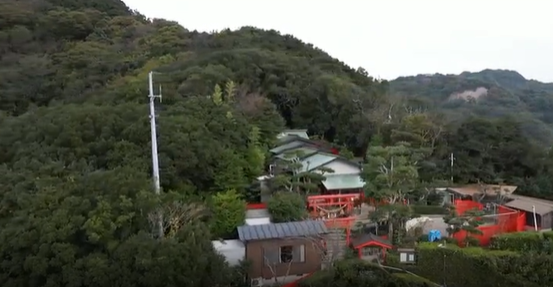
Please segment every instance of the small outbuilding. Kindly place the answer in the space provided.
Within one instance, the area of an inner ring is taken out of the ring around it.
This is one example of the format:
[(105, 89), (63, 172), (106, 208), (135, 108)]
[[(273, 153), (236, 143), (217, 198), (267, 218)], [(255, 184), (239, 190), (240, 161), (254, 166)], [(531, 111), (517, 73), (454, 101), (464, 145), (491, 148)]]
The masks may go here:
[(359, 258), (365, 260), (369, 261), (380, 260), (385, 260), (386, 255), (386, 251), (391, 249), (394, 247), (389, 240), (383, 238), (373, 234), (364, 234), (353, 238), (351, 242), (352, 247), (357, 251)]

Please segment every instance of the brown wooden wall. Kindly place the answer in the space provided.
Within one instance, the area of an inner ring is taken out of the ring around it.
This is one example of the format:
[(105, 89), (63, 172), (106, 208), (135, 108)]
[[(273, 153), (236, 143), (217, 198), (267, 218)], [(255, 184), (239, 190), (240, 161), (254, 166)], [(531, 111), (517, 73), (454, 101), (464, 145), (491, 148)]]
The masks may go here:
[[(277, 277), (289, 275), (296, 275), (312, 273), (321, 269), (322, 254), (320, 248), (316, 247), (312, 239), (307, 239), (295, 238), (293, 239), (280, 239), (266, 240), (250, 241), (246, 243), (246, 259), (249, 260), (251, 265), (249, 275), (251, 279), (261, 277), (265, 279), (271, 279), (275, 276), (264, 259), (271, 256), (265, 256), (265, 253), (278, 252), (281, 246), (299, 246), (304, 245), (304, 262), (281, 263), (271, 264)], [(288, 266), (290, 269), (288, 273)]]

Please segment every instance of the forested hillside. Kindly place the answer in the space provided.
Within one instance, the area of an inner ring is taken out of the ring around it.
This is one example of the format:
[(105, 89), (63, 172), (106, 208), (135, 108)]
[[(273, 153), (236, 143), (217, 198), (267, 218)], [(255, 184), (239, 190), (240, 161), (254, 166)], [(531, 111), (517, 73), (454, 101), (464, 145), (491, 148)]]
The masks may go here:
[(525, 134), (540, 145), (550, 146), (553, 142), (553, 117), (550, 112), (553, 107), (553, 83), (543, 83), (532, 80), (528, 80), (515, 71), (503, 70), (485, 70), (475, 73), (466, 72), (459, 75), (445, 75), (437, 74), (398, 78), (390, 83), (390, 93), (394, 95), (409, 99), (415, 107), (426, 109), (437, 110), (447, 115), (449, 121), (458, 121), (469, 116), (479, 116), (490, 119), (508, 116), (516, 117), (523, 126)]
[[(348, 145), (359, 152), (368, 144), (373, 128), (364, 114), (383, 100), (385, 85), (367, 77), (366, 73), (348, 68), (325, 53), (292, 37), (248, 27), (238, 30), (209, 34), (190, 31), (173, 22), (147, 19), (127, 8), (120, 0), (39, 0), (19, 1), (11, 0), (0, 3), (0, 73), (1, 77), (0, 172), (1, 205), (0, 212), (0, 282), (5, 286), (224, 286), (239, 282), (212, 249), (209, 239), (218, 237), (217, 224), (211, 225), (212, 202), (226, 204), (225, 197), (214, 196), (219, 192), (243, 193), (256, 177), (264, 173), (266, 150), (285, 125), (310, 128), (310, 134)], [(159, 153), (163, 196), (157, 199), (152, 192), (147, 73), (156, 69), (156, 84), (163, 85), (163, 101), (158, 106)], [(158, 241), (150, 236), (152, 214), (160, 200), (165, 214), (166, 240)]]
[[(0, 200), (0, 281), (4, 287), (35, 286), (227, 286), (237, 274), (214, 251), (208, 239), (217, 239), (219, 234), (213, 222), (217, 215), (216, 202), (224, 202), (220, 194), (239, 195), (243, 200), (251, 198), (249, 184), (265, 172), (267, 151), (278, 133), (285, 128), (309, 128), (309, 133), (364, 158), (369, 145), (393, 146), (401, 141), (424, 151), (424, 160), (418, 161), (417, 183), (424, 185), (447, 181), (453, 176), (455, 182), (509, 183), (519, 185), (521, 192), (551, 198), (553, 163), (542, 146), (537, 146), (523, 134), (534, 120), (545, 125), (551, 123), (545, 111), (551, 87), (533, 82), (518, 85), (515, 80), (501, 80), (513, 86), (487, 84), (486, 75), (463, 75), (469, 81), (481, 81), (474, 85), (446, 76), (405, 78), (394, 81), (390, 89), (388, 83), (371, 78), (364, 69), (350, 68), (322, 51), (293, 37), (250, 27), (210, 34), (187, 30), (176, 23), (164, 20), (149, 20), (115, 0), (8, 0), (0, 2)], [(422, 108), (395, 95), (424, 99), (435, 105), (476, 106), (469, 109), (477, 115), (481, 103), (446, 101), (448, 95), (461, 89), (477, 89), (480, 83), (491, 92), (497, 89), (497, 100), (512, 104), (509, 109), (514, 118), (503, 118), (499, 111), (492, 119), (473, 117), (461, 118), (452, 125), (442, 117), (454, 117), (445, 107), (438, 110)], [(163, 195), (157, 198), (152, 192), (147, 73), (156, 70), (156, 84), (163, 85), (163, 102), (158, 104), (158, 141)], [(152, 239), (150, 214), (159, 207), (164, 211), (167, 228), (165, 240)], [(455, 153), (455, 167), (450, 169), (450, 153)]]

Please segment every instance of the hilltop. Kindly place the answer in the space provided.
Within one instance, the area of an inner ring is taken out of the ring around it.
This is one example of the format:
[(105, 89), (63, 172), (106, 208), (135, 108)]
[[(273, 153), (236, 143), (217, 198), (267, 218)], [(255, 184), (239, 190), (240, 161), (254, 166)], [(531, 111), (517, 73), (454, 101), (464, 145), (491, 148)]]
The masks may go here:
[[(310, 129), (311, 134), (349, 143), (356, 148), (368, 143), (368, 137), (358, 137), (365, 132), (359, 124), (363, 121), (362, 110), (374, 107), (387, 86), (369, 77), (365, 71), (350, 68), (321, 50), (288, 35), (282, 35), (276, 31), (245, 27), (235, 31), (225, 30), (211, 34), (188, 30), (177, 23), (160, 19), (149, 20), (136, 11), (130, 11), (121, 1), (99, 0), (90, 1), (54, 0), (18, 1), (10, 0), (1, 4), (0, 21), (0, 50), (4, 55), (0, 60), (0, 70), (5, 84), (0, 86), (3, 100), (0, 104), (0, 110), (11, 116), (19, 116), (33, 108), (89, 103), (103, 106), (126, 103), (145, 103), (147, 92), (147, 74), (151, 69), (161, 72), (155, 80), (164, 87), (164, 106), (168, 107), (194, 96), (210, 94), (216, 84), (231, 81), (236, 82), (238, 94), (249, 94), (251, 99), (242, 99), (242, 106), (255, 104), (251, 98), (254, 94), (270, 100), (289, 126)], [(336, 126), (347, 126), (351, 133), (336, 129)], [(348, 98), (352, 93), (355, 97), (355, 103)]]
[(543, 144), (549, 145), (553, 143), (553, 116), (550, 111), (553, 107), (553, 83), (543, 83), (533, 80), (526, 79), (516, 71), (504, 70), (488, 70), (475, 73), (464, 72), (458, 75), (446, 75), (438, 74), (401, 77), (390, 82), (390, 93), (408, 100), (414, 106), (439, 111), (445, 114), (450, 121), (457, 121), (472, 116), (481, 116), (485, 118), (496, 118), (508, 116), (516, 117), (523, 125), (528, 136)]

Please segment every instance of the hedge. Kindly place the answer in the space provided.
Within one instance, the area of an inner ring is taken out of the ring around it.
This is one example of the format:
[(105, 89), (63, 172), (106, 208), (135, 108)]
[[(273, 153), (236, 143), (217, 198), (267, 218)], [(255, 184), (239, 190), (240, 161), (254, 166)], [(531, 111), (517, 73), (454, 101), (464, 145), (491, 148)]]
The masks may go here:
[(524, 252), (536, 252), (538, 253), (543, 251), (544, 245), (545, 240), (543, 234), (538, 232), (516, 232), (512, 233), (508, 233), (497, 235), (491, 238), (490, 244), (489, 248), (496, 250), (506, 250)]
[(488, 250), (477, 247), (460, 248), (456, 246), (439, 247), (437, 243), (420, 243), (417, 248), (417, 254), (418, 258), (416, 268), (417, 274), (436, 282), (444, 282), (444, 276), (448, 287), (494, 287), (523, 287), (553, 286), (553, 260), (546, 255), (526, 254), (501, 250)]
[[(436, 283), (424, 278), (406, 273), (393, 273), (392, 276), (393, 277), (392, 282), (396, 284), (392, 286), (401, 287), (410, 287), (421, 286), (419, 287), (428, 286), (436, 286)], [(382, 285), (385, 286), (390, 286), (388, 285)]]
[(553, 232), (549, 231), (547, 232), (526, 232), (508, 233), (494, 236), (491, 240), (490, 248), (497, 250), (507, 250), (530, 253), (553, 254)]
[(547, 232), (542, 232), (542, 233), (544, 237), (544, 239), (553, 241), (553, 231), (545, 231)]
[(430, 205), (412, 205), (411, 207), (413, 212), (416, 214), (421, 215), (430, 215), (437, 214), (444, 215), (448, 212), (446, 208), (442, 206)]
[(351, 260), (345, 260), (337, 263), (333, 269), (329, 270), (319, 271), (307, 278), (298, 282), (298, 287), (326, 287), (330, 286), (335, 287), (366, 286), (376, 286), (421, 287), (437, 286), (429, 280), (405, 273), (395, 273), (389, 270), (385, 270), (380, 266), (364, 261), (357, 259)]

